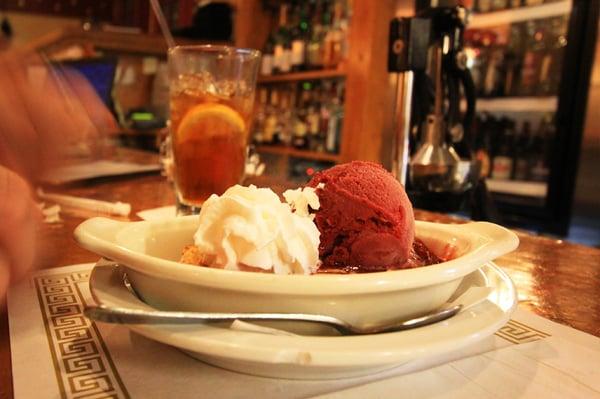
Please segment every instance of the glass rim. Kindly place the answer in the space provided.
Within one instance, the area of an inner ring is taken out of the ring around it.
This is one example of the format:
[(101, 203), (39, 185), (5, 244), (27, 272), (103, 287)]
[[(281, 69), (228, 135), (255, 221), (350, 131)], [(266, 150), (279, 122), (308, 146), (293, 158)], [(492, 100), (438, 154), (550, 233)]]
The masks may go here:
[(168, 49), (168, 56), (172, 55), (179, 51), (200, 51), (206, 54), (212, 54), (234, 56), (242, 56), (248, 58), (256, 58), (260, 57), (261, 53), (259, 50), (251, 48), (243, 48), (225, 45), (201, 44), (196, 44), (192, 45), (177, 45)]

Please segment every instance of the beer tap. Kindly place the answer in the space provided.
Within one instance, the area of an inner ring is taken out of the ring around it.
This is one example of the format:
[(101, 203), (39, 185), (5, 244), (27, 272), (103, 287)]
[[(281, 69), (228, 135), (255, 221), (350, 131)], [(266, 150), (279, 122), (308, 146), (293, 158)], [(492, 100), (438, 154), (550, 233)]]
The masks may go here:
[[(395, 18), (390, 24), (390, 43), (388, 59), (388, 71), (398, 74), (395, 113), (396, 128), (393, 161), (393, 173), (405, 185), (414, 205), (422, 208), (446, 211), (458, 210), (478, 183), (479, 165), (472, 155), (472, 136), (471, 127), (475, 113), (475, 91), (471, 76), (466, 66), (466, 57), (463, 51), (463, 34), (467, 19), (467, 10), (458, 4), (458, 0), (418, 0), (417, 15), (411, 18)], [(461, 114), (461, 97), (466, 103), (465, 112)]]

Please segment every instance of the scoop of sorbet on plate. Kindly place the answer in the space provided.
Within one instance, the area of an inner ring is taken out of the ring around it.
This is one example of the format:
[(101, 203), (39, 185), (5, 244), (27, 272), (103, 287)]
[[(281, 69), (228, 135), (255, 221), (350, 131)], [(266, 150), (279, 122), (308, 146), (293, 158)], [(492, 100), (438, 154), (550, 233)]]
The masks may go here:
[(380, 165), (371, 162), (356, 161), (339, 165), (315, 174), (307, 186), (315, 188), (319, 197), (320, 207), (315, 216), (315, 222), (321, 234), (320, 238), (319, 255), (324, 269), (340, 269), (364, 272), (405, 268), (411, 256), (415, 233), (413, 208), (403, 186), (387, 171)]

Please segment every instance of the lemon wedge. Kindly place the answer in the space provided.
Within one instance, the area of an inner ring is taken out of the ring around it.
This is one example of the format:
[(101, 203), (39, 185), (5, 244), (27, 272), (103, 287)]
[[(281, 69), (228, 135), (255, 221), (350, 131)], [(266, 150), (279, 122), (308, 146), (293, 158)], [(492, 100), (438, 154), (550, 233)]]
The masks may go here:
[(245, 121), (238, 112), (228, 106), (217, 103), (204, 103), (195, 106), (190, 109), (181, 120), (177, 130), (177, 136), (178, 140), (182, 141), (205, 138), (209, 136), (215, 136), (236, 134), (245, 135)]

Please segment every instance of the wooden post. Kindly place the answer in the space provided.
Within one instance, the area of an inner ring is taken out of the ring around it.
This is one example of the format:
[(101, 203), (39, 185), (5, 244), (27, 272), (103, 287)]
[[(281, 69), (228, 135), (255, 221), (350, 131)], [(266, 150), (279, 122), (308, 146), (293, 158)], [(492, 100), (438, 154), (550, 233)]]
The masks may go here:
[(391, 157), (391, 148), (384, 148), (383, 143), (389, 142), (385, 137), (391, 134), (390, 127), (392, 112), (389, 75), (387, 71), (387, 52), (389, 23), (395, 14), (396, 0), (354, 0), (349, 35), (349, 52), (346, 68), (347, 75), (346, 84), (345, 115), (341, 150), (342, 162), (358, 159), (380, 162)]
[(262, 8), (261, 0), (230, 0), (230, 4), (232, 4), (235, 10), (235, 21), (234, 42), (237, 47), (244, 47), (262, 50), (267, 40), (268, 35), (271, 30), (272, 16)]

